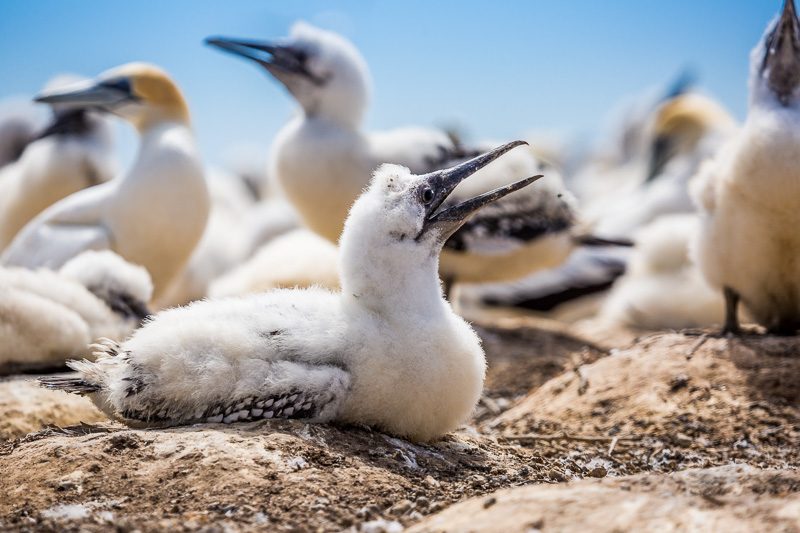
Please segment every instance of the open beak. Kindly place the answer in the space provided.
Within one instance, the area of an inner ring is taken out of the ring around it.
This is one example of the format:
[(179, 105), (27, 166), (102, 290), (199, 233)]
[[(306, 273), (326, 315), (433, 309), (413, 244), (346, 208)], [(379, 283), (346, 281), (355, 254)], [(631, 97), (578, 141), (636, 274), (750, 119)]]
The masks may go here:
[(35, 97), (33, 101), (64, 107), (89, 108), (107, 111), (119, 105), (136, 99), (131, 92), (130, 82), (124, 77), (112, 80), (91, 80), (69, 85), (54, 91), (42, 92)]
[(432, 201), (426, 205), (426, 217), (421, 231), (415, 240), (420, 240), (424, 235), (433, 230), (438, 231), (438, 239), (442, 244), (476, 212), (486, 205), (526, 186), (542, 177), (542, 175), (533, 176), (477, 196), (441, 211), (437, 213), (438, 209), (459, 183), (513, 148), (527, 143), (523, 141), (514, 141), (453, 167), (424, 175), (424, 187), (430, 188), (434, 195)]
[(795, 89), (800, 83), (800, 25), (793, 0), (785, 0), (783, 12), (776, 26), (767, 37), (765, 42), (766, 48), (761, 70), (762, 74), (766, 77), (770, 87), (784, 105), (789, 105)]
[(280, 81), (282, 74), (296, 74), (304, 76), (320, 86), (326, 81), (318, 77), (308, 70), (306, 64), (307, 54), (298, 48), (291, 46), (268, 42), (238, 40), (220, 37), (206, 38), (205, 43), (242, 57), (252, 60), (261, 65)]

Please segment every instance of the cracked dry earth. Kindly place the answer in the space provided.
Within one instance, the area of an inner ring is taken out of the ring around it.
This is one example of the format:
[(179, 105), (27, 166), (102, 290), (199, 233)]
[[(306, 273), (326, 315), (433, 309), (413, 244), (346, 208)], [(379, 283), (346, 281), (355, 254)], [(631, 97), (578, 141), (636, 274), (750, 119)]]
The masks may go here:
[(104, 420), (86, 399), (37, 389), (27, 380), (13, 379), (0, 383), (0, 438), (0, 479), (0, 531), (235, 531), (266, 530), (311, 531), (472, 531), (800, 531), (800, 354), (800, 340), (751, 334), (739, 339), (665, 333), (640, 337), (622, 331), (617, 342), (605, 331), (602, 339), (579, 338), (567, 327), (540, 320), (519, 318), (480, 324), (489, 363), (485, 397), (470, 424), (438, 443), (418, 445), (361, 427), (342, 427), (278, 421), (134, 431)]

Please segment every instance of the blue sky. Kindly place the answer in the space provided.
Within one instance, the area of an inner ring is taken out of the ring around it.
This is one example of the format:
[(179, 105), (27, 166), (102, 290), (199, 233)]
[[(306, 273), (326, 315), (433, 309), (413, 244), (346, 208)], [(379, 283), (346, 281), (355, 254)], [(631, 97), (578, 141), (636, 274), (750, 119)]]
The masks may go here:
[[(741, 120), (746, 115), (748, 55), (769, 22), (781, 9), (780, 0), (671, 0), (662, 2), (597, 0), (547, 1), (440, 2), (411, 0), (370, 2), (189, 1), (22, 1), (0, 0), (0, 97), (35, 94), (53, 74), (66, 71), (91, 76), (116, 65), (135, 60), (153, 62), (167, 69), (180, 84), (190, 103), (199, 144), (207, 163), (220, 163), (228, 146), (245, 142), (267, 149), (273, 136), (292, 113), (292, 102), (285, 90), (254, 65), (201, 44), (210, 35), (267, 39), (285, 35), (293, 21), (300, 19), (343, 33), (361, 50), (370, 67), (375, 87), (366, 127), (373, 130), (413, 124), (427, 125), (460, 124), (472, 139), (508, 140), (534, 130), (579, 134), (598, 133), (609, 111), (624, 98), (667, 84), (686, 66), (694, 71), (703, 90), (716, 97)], [(120, 127), (121, 158), (128, 161), (136, 145), (132, 129)]]

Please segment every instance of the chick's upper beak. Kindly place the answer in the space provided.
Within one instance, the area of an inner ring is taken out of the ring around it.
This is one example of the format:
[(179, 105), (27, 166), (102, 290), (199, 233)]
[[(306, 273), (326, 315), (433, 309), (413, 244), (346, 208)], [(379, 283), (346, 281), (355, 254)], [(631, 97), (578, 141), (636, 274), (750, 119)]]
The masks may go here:
[(800, 24), (793, 0), (785, 0), (783, 12), (776, 26), (766, 39), (766, 48), (761, 70), (766, 77), (770, 87), (784, 105), (788, 105), (796, 88), (800, 83)]
[(130, 84), (125, 78), (111, 81), (105, 80), (91, 80), (74, 84), (52, 91), (42, 92), (35, 97), (33, 101), (66, 107), (96, 108), (102, 110), (108, 110), (122, 103), (136, 99), (132, 95)]
[(252, 60), (264, 67), (274, 76), (281, 81), (281, 73), (299, 74), (318, 84), (324, 82), (308, 70), (306, 64), (306, 54), (301, 50), (293, 46), (269, 42), (239, 40), (221, 37), (206, 38), (205, 43), (242, 57)]
[(528, 185), (542, 177), (541, 175), (530, 177), (511, 184), (477, 196), (437, 213), (436, 211), (459, 183), (513, 148), (527, 143), (523, 141), (514, 141), (453, 167), (430, 173), (424, 176), (424, 183), (434, 192), (433, 200), (427, 204), (423, 227), (416, 239), (419, 240), (422, 236), (435, 229), (438, 233), (438, 239), (442, 244), (476, 212), (486, 205)]

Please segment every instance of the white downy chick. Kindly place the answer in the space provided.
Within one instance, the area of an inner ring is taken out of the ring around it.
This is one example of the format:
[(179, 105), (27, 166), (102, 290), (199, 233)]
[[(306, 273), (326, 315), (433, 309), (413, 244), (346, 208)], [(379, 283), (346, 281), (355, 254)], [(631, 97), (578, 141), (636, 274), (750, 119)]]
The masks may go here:
[(724, 309), (722, 294), (710, 287), (690, 257), (689, 244), (699, 228), (698, 215), (692, 214), (664, 215), (637, 233), (633, 250), (624, 275), (617, 279), (604, 302), (599, 315), (600, 320), (619, 325), (647, 330), (679, 329), (705, 327), (723, 323)]
[(260, 248), (256, 254), (244, 263), (234, 268), (211, 283), (208, 290), (208, 297), (215, 298), (238, 296), (266, 291), (278, 288), (306, 288), (314, 286), (334, 290), (339, 288), (338, 249), (334, 244), (306, 228), (299, 228), (277, 237)]
[[(356, 48), (340, 35), (300, 22), (293, 26), (289, 37), (275, 42), (252, 42), (222, 38), (207, 39), (207, 43), (256, 62), (284, 85), (300, 105), (300, 111), (276, 136), (271, 149), (269, 174), (276, 178), (308, 227), (333, 242), (339, 238), (349, 207), (367, 184), (374, 169), (382, 163), (401, 164), (417, 174), (445, 167), (482, 151), (484, 147), (466, 149), (441, 131), (418, 127), (407, 127), (384, 132), (361, 132), (362, 122), (369, 102), (371, 83), (367, 64)], [(441, 257), (440, 274), (447, 285), (458, 282), (482, 282), (513, 278), (562, 262), (575, 245), (569, 230), (574, 223), (574, 210), (570, 195), (564, 189), (559, 177), (550, 168), (546, 184), (520, 192), (493, 205), (462, 229), (446, 247)], [(541, 171), (540, 163), (530, 150), (521, 150), (485, 169), (454, 193), (465, 198), (478, 190), (483, 192)]]
[(354, 203), (341, 240), (342, 291), (285, 289), (246, 297), (196, 302), (187, 307), (163, 311), (122, 344), (107, 343), (97, 363), (71, 362), (79, 377), (41, 379), (45, 387), (88, 394), (104, 412), (131, 425), (164, 425), (280, 418), (367, 424), (397, 435), (420, 441), (437, 439), (467, 419), (480, 397), (486, 364), (478, 336), (466, 321), (457, 316), (443, 297), (437, 271), (438, 254), (447, 237), (482, 206), (535, 181), (534, 176), (441, 211), (440, 206), (460, 181), (520, 143), (514, 142), (453, 168), (418, 176), (395, 164), (378, 168), (368, 190)]
[(15, 369), (38, 368), (61, 366), (70, 358), (91, 357), (90, 343), (100, 337), (123, 341), (149, 313), (146, 305), (152, 295), (152, 283), (145, 269), (128, 263), (111, 251), (87, 251), (70, 260), (58, 271), (44, 269), (32, 270), (14, 267), (0, 267), (0, 374)]
[[(62, 107), (57, 104), (52, 104), (53, 116), (49, 124), (27, 144), (18, 159), (0, 170), (0, 251), (10, 244), (15, 235), (33, 218), (52, 204), (82, 189), (106, 182), (114, 176), (115, 168), (112, 147), (112, 136), (109, 120), (101, 115), (88, 109), (79, 107)], [(61, 75), (48, 83), (45, 90), (55, 90), (76, 81), (76, 77)]]
[(209, 196), (190, 126), (189, 112), (180, 90), (164, 71), (152, 65), (141, 63), (131, 63), (108, 71), (91, 82), (40, 95), (37, 101), (63, 106), (91, 107), (120, 116), (135, 126), (141, 137), (141, 147), (132, 167), (123, 175), (106, 183), (77, 192), (51, 206), (29, 223), (16, 237), (0, 257), (0, 263), (11, 266), (58, 268), (83, 250), (111, 249), (130, 262), (144, 266), (151, 275), (154, 286), (154, 298), (159, 299), (186, 263), (204, 230), (209, 210)]
[(754, 320), (773, 333), (792, 334), (800, 327), (800, 272), (796, 266), (800, 254), (800, 169), (800, 25), (793, 0), (786, 0), (782, 14), (770, 23), (763, 37), (750, 55), (750, 98), (747, 118), (740, 132), (718, 152), (715, 158), (704, 165), (691, 184), (693, 196), (701, 212), (701, 229), (693, 246), (698, 265), (710, 284), (724, 293), (726, 305), (725, 333), (739, 333), (737, 310), (740, 299)]

